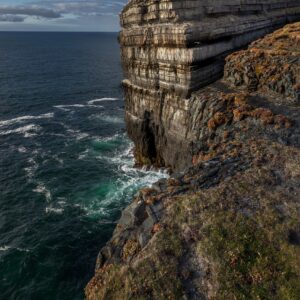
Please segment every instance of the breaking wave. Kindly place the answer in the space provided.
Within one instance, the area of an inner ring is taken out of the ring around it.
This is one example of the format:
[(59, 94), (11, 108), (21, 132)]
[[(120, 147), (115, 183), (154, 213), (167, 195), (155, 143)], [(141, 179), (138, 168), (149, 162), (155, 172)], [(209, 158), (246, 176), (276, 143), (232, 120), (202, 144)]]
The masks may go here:
[(116, 170), (117, 175), (116, 180), (99, 183), (99, 186), (95, 187), (94, 191), (89, 194), (84, 198), (81, 199), (80, 207), (85, 211), (88, 216), (93, 217), (109, 219), (110, 214), (131, 201), (134, 194), (139, 188), (150, 186), (161, 178), (168, 178), (168, 174), (166, 170), (140, 168), (136, 168), (133, 153), (133, 144), (127, 139), (126, 135), (117, 134), (109, 138), (97, 139), (93, 141), (92, 145), (97, 159), (111, 166), (111, 168)]

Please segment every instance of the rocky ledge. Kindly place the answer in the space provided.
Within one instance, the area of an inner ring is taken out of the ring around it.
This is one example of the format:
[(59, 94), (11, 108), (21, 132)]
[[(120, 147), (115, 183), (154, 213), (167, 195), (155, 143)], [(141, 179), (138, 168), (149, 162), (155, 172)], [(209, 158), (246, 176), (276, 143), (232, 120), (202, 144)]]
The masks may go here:
[(223, 79), (191, 94), (189, 102), (190, 114), (187, 129), (196, 137), (190, 146), (192, 166), (183, 172), (174, 174), (168, 179), (159, 181), (150, 188), (145, 188), (139, 192), (129, 207), (125, 209), (110, 241), (101, 251), (98, 257), (95, 275), (86, 288), (86, 298), (91, 300), (108, 299), (293, 299), (300, 299), (300, 118), (299, 110), (300, 75), (300, 23), (293, 23), (255, 42), (246, 49), (227, 56)]

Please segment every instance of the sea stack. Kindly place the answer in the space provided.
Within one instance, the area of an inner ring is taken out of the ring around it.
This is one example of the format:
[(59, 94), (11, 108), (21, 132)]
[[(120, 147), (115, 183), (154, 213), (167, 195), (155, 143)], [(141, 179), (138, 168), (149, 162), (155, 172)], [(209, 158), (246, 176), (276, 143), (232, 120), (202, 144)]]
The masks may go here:
[(125, 80), (126, 121), (129, 135), (134, 141), (137, 164), (168, 167), (173, 171), (168, 179), (163, 179), (149, 187), (139, 191), (129, 206), (124, 210), (111, 239), (98, 255), (95, 275), (86, 287), (87, 300), (126, 299), (147, 299), (151, 300), (180, 299), (190, 300), (223, 299), (300, 299), (300, 82), (300, 23), (293, 22), (300, 19), (300, 1), (232, 1), (166, 1), (130, 1), (121, 14), (122, 31), (120, 38)]

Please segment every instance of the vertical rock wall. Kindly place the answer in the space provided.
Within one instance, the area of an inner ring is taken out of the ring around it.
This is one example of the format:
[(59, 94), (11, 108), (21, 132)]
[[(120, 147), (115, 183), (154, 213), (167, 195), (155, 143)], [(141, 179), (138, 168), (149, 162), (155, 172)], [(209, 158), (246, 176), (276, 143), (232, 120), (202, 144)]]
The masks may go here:
[(230, 0), (226, 1), (214, 0), (209, 1), (199, 0), (180, 1), (172, 0), (131, 0), (121, 13), (121, 20), (122, 30), (120, 38), (122, 61), (125, 78), (123, 82), (126, 105), (126, 122), (129, 135), (135, 144), (135, 154), (137, 163), (142, 164), (169, 167), (175, 170), (182, 170), (191, 164), (194, 149), (201, 141), (194, 114), (195, 106), (201, 111), (195, 101), (191, 101), (193, 92), (215, 81), (222, 76), (225, 56), (237, 49), (244, 47), (252, 41), (281, 26), (286, 23), (300, 19), (300, 0), (287, 1), (275, 0), (256, 1), (252, 0)]

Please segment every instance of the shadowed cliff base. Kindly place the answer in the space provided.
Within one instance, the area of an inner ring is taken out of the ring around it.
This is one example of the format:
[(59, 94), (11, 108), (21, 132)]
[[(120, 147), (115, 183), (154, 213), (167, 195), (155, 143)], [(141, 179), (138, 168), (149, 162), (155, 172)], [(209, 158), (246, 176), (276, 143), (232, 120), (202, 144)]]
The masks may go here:
[(300, 23), (293, 23), (255, 42), (247, 49), (228, 56), (223, 79), (192, 94), (188, 101), (182, 101), (188, 108), (188, 117), (184, 124), (193, 137), (193, 142), (186, 145), (190, 152), (192, 166), (184, 172), (172, 175), (170, 179), (162, 179), (151, 187), (140, 191), (129, 207), (125, 209), (110, 242), (99, 253), (95, 275), (86, 288), (86, 299), (279, 299), (300, 299), (300, 137), (299, 133), (300, 51)]

